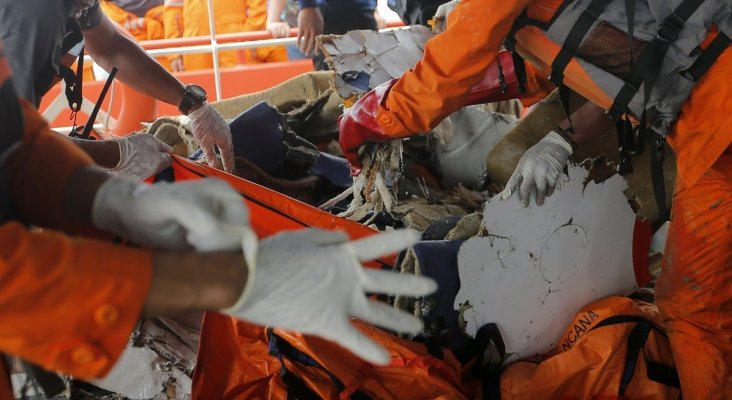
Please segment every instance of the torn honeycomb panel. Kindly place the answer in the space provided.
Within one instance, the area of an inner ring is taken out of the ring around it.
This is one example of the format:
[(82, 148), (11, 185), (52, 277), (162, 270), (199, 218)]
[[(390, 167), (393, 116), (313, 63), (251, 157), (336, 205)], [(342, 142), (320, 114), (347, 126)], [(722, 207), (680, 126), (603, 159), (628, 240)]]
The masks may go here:
[(347, 106), (364, 94), (375, 87), (394, 78), (398, 78), (409, 69), (415, 66), (422, 57), (426, 41), (434, 35), (428, 28), (421, 26), (412, 26), (407, 29), (400, 29), (382, 32), (378, 32), (366, 30), (352, 31), (344, 35), (327, 35), (318, 37), (318, 44), (331, 70), (335, 71), (335, 87)]

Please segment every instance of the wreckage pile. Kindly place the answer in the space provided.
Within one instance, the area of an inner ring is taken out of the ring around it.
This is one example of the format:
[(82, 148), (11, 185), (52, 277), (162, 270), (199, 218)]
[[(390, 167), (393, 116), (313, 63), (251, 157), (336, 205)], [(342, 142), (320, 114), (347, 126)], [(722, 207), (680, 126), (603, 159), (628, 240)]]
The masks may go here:
[[(394, 268), (402, 273), (428, 275), (441, 282), (438, 294), (422, 299), (391, 298), (394, 306), (414, 313), (425, 321), (426, 332), (413, 340), (435, 340), (458, 348), (486, 322), (501, 321), (508, 358), (501, 362), (536, 356), (550, 350), (577, 309), (566, 304), (583, 305), (612, 294), (629, 295), (650, 281), (638, 278), (638, 268), (648, 273), (648, 265), (634, 266), (633, 245), (637, 232), (636, 215), (652, 221), (657, 212), (652, 193), (648, 192), (649, 171), (623, 178), (615, 174), (613, 150), (618, 147), (611, 132), (573, 156), (574, 163), (560, 182), (558, 192), (540, 209), (522, 209), (516, 201), (500, 202), (497, 197), (524, 152), (550, 131), (566, 115), (556, 93), (539, 103), (524, 119), (522, 106), (516, 101), (467, 107), (450, 116), (428, 135), (361, 148), (362, 173), (353, 179), (338, 146), (337, 117), (371, 88), (401, 75), (421, 58), (424, 43), (433, 35), (423, 27), (385, 32), (355, 31), (342, 36), (323, 36), (319, 44), (332, 71), (303, 74), (269, 90), (217, 102), (213, 105), (230, 121), (236, 156), (236, 175), (321, 209), (381, 230), (408, 227), (423, 232), (423, 241), (401, 256)], [(197, 338), (195, 328), (158, 321), (144, 321), (129, 356), (147, 360), (154, 352), (157, 365), (166, 365), (149, 386), (175, 399), (190, 386)], [(194, 142), (187, 117), (157, 119), (140, 134), (151, 134), (173, 147), (175, 154), (206, 162)], [(131, 390), (117, 384), (114, 372), (98, 386), (124, 394)], [(674, 161), (670, 156), (665, 163), (668, 193), (672, 190)], [(575, 110), (584, 100), (574, 98), (570, 107)], [(642, 157), (633, 160), (640, 166), (645, 161)], [(147, 349), (133, 355), (135, 347)]]

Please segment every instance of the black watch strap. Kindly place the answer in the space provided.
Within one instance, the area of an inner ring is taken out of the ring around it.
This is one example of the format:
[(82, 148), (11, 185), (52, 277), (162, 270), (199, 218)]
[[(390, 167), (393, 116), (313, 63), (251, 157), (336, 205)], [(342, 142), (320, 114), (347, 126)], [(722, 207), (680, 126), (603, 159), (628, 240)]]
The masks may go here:
[(205, 90), (201, 87), (197, 85), (187, 85), (184, 95), (178, 108), (180, 112), (186, 115), (190, 112), (192, 108), (206, 101), (207, 97)]

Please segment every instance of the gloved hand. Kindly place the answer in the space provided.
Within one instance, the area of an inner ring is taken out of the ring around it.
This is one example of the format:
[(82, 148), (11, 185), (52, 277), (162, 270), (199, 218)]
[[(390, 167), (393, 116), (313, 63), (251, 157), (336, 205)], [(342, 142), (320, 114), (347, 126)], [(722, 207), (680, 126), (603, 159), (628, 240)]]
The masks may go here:
[(172, 184), (162, 183), (151, 185), (142, 184), (121, 178), (112, 178), (103, 183), (95, 196), (92, 209), (92, 223), (98, 228), (113, 233), (138, 244), (156, 248), (179, 250), (194, 248), (199, 251), (228, 250), (241, 248), (242, 238), (253, 235), (246, 228), (249, 224), (248, 211), (240, 195), (224, 182), (216, 179), (206, 179)]
[[(346, 158), (352, 166), (352, 175), (358, 175), (362, 167), (358, 155), (359, 148), (366, 142), (387, 142), (399, 137), (387, 136), (377, 122), (377, 116), (380, 105), (384, 103), (392, 86), (396, 83), (398, 79), (393, 79), (378, 86), (360, 98), (352, 107), (345, 110), (339, 121), (339, 144)], [(464, 105), (479, 104), (520, 98), (521, 94), (518, 89), (518, 80), (514, 68), (513, 59), (510, 52), (503, 50), (498, 53), (497, 60), (490, 65), (483, 78), (478, 84), (471, 88)]]
[(149, 134), (135, 134), (116, 140), (119, 146), (120, 155), (118, 164), (109, 170), (120, 175), (127, 176), (136, 180), (143, 180), (159, 172), (172, 164), (172, 159), (170, 155), (172, 148)]
[(396, 310), (387, 304), (368, 300), (366, 293), (400, 294), (410, 296), (428, 295), (436, 289), (436, 283), (428, 278), (363, 268), (360, 262), (399, 251), (415, 243), (419, 237), (415, 232), (404, 230), (379, 234), (360, 240), (349, 242), (345, 233), (309, 229), (301, 231), (282, 233), (259, 242), (256, 269), (250, 269), (246, 287), (237, 304), (223, 312), (259, 325), (266, 325), (318, 336), (334, 341), (371, 363), (383, 365), (390, 361), (389, 353), (359, 332), (349, 321), (350, 316), (370, 323), (401, 332), (417, 332), (422, 329), (421, 321), (406, 313)]
[(555, 188), (560, 175), (573, 151), (573, 144), (555, 132), (551, 132), (527, 151), (520, 159), (516, 169), (509, 180), (501, 196), (502, 200), (509, 199), (514, 191), (519, 190), (519, 197), (524, 207), (528, 207), (531, 191), (536, 189), (536, 202), (537, 206), (543, 205), (545, 196), (551, 196)]
[(434, 21), (433, 28), (434, 33), (440, 33), (446, 29), (448, 25), (448, 19), (449, 15), (459, 3), (460, 0), (452, 0), (443, 4), (438, 7), (432, 20)]
[(209, 165), (216, 168), (221, 169), (221, 164), (216, 156), (215, 148), (218, 148), (222, 158), (224, 170), (229, 173), (233, 172), (234, 166), (234, 154), (231, 133), (228, 125), (221, 115), (209, 103), (204, 103), (202, 106), (188, 114), (191, 121), (191, 126), (195, 140), (201, 147)]
[(385, 99), (389, 91), (397, 79), (393, 79), (378, 86), (363, 96), (351, 107), (344, 110), (344, 114), (338, 119), (339, 133), (339, 143), (345, 157), (350, 162), (353, 176), (359, 174), (362, 167), (358, 155), (359, 147), (367, 142), (387, 142), (396, 138), (385, 135), (376, 118), (380, 106)]

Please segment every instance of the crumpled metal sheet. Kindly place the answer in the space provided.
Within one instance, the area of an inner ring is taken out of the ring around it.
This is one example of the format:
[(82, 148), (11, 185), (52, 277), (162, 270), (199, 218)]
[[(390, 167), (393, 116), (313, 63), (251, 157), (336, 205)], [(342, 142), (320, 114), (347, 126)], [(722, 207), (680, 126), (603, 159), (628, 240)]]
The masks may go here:
[[(403, 29), (381, 32), (366, 30), (352, 31), (342, 35), (328, 35), (319, 37), (319, 45), (331, 70), (335, 71), (335, 85), (339, 95), (343, 98), (353, 101), (380, 84), (401, 76), (404, 72), (413, 67), (422, 58), (425, 42), (435, 35), (428, 28), (421, 26), (410, 26), (409, 29)], [(368, 85), (363, 83), (367, 77)]]

